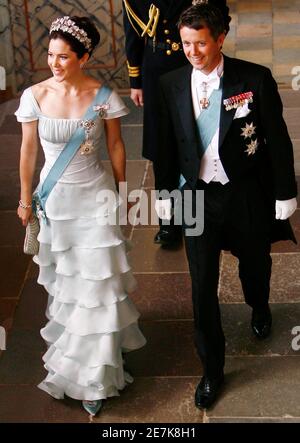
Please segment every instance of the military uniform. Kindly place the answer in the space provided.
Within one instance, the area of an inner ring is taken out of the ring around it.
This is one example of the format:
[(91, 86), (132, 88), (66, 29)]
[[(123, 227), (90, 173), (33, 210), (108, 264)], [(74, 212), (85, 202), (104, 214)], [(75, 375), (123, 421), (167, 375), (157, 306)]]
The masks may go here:
[[(192, 4), (192, 0), (123, 0), (123, 10), (126, 46), (127, 63), (131, 88), (138, 89), (143, 89), (144, 101), (143, 157), (155, 161), (157, 154), (157, 128), (158, 86), (158, 79), (161, 75), (184, 65), (188, 63), (181, 46), (180, 37), (177, 25), (180, 14)], [(224, 16), (227, 30), (230, 19), (225, 0), (208, 0), (219, 7)]]

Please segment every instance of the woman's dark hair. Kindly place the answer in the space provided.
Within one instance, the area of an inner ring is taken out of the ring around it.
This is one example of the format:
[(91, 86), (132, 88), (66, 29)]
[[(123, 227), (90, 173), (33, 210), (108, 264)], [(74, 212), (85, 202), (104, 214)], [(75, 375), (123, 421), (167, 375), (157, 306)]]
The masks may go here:
[(78, 27), (86, 32), (87, 36), (91, 41), (91, 48), (87, 49), (82, 42), (77, 39), (71, 34), (60, 29), (51, 32), (49, 38), (50, 40), (60, 38), (70, 45), (72, 51), (77, 54), (78, 59), (81, 59), (86, 52), (91, 55), (94, 49), (98, 44), (100, 40), (100, 34), (95, 26), (88, 17), (71, 16), (70, 18)]
[(215, 41), (216, 41), (221, 34), (225, 31), (229, 30), (229, 24), (231, 17), (226, 14), (227, 21), (225, 22), (222, 13), (219, 8), (211, 4), (203, 4), (205, 3), (192, 6), (185, 10), (181, 15), (178, 22), (178, 27), (179, 31), (182, 27), (186, 27), (197, 30), (202, 29), (206, 27), (210, 30), (211, 34)]

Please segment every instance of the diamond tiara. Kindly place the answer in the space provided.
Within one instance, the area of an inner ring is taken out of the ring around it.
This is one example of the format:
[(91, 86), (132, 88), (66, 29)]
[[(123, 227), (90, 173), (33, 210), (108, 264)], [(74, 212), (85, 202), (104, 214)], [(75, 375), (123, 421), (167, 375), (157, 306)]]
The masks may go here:
[(197, 5), (199, 4), (203, 4), (201, 3), (207, 4), (208, 2), (208, 0), (193, 0), (192, 3), (195, 7)]
[(65, 16), (61, 18), (58, 18), (54, 21), (51, 23), (49, 34), (50, 34), (54, 31), (58, 31), (60, 30), (71, 35), (83, 44), (85, 48), (89, 51), (92, 47), (92, 42), (90, 38), (88, 38), (87, 34), (83, 29), (79, 28), (73, 20), (71, 20), (69, 16)]

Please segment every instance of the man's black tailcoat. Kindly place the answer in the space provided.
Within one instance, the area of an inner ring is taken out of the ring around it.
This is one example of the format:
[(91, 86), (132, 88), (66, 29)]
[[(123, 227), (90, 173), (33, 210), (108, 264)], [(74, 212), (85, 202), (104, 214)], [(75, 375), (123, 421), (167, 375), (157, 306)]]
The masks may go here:
[[(297, 196), (297, 188), (294, 171), (293, 148), (282, 114), (282, 103), (274, 80), (269, 69), (252, 63), (224, 56), (223, 94), (221, 100), (247, 92), (253, 92), (253, 103), (249, 104), (250, 113), (246, 117), (234, 119), (235, 108), (227, 112), (222, 102), (220, 118), (219, 153), (222, 164), (232, 186), (237, 190), (247, 178), (255, 180), (255, 185), (268, 210), (268, 220), (262, 220), (263, 224), (272, 221), (272, 240), (287, 239), (295, 240), (288, 221), (275, 221), (275, 200), (287, 200)], [(193, 110), (191, 91), (191, 80), (192, 66), (188, 65), (163, 76), (161, 82), (160, 120), (159, 155), (156, 167), (156, 189), (166, 189), (170, 191), (177, 188), (180, 172), (184, 176), (190, 189), (196, 189), (200, 169), (201, 155), (200, 143)], [(250, 138), (258, 140), (258, 148), (255, 153), (250, 155), (246, 152), (250, 139), (242, 136), (242, 129), (247, 123), (255, 125), (256, 133)]]
[[(180, 173), (187, 180), (182, 189), (192, 194), (192, 209), (199, 198), (194, 190), (204, 190), (204, 230), (201, 235), (189, 236), (186, 230), (185, 243), (191, 277), (196, 346), (203, 365), (204, 375), (214, 378), (222, 377), (225, 360), (225, 339), (222, 327), (218, 296), (220, 251), (227, 248), (239, 259), (239, 274), (246, 303), (254, 309), (267, 308), (269, 297), (272, 259), (270, 255), (271, 241), (287, 239), (295, 239), (288, 220), (275, 220), (275, 200), (287, 200), (295, 197), (297, 193), (293, 162), (293, 149), (282, 114), (282, 105), (276, 84), (268, 68), (224, 56), (223, 93), (222, 100), (247, 92), (253, 92), (253, 103), (249, 104), (250, 114), (234, 119), (236, 109), (226, 110), (222, 101), (220, 113), (219, 156), (230, 182), (224, 185), (214, 182), (206, 184), (198, 178), (200, 169), (202, 151), (192, 103), (191, 84), (192, 66), (187, 66), (161, 77), (159, 122), (160, 126), (158, 159), (155, 165), (156, 189), (172, 191), (178, 187)], [(258, 140), (258, 148), (249, 154), (250, 139), (243, 136), (243, 128), (252, 123), (256, 133), (251, 135), (251, 141)], [(184, 227), (190, 227), (184, 220)], [(185, 204), (188, 197), (184, 196)]]

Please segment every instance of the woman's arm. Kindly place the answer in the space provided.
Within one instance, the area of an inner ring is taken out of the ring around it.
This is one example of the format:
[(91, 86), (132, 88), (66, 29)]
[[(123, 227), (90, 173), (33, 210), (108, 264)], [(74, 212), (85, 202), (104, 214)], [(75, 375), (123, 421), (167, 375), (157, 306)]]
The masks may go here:
[[(38, 148), (37, 131), (37, 121), (34, 121), (26, 123), (22, 123), (22, 141), (20, 159), (20, 172), (21, 192), (20, 199), (22, 203), (22, 206), (30, 206), (32, 202), (32, 185), (36, 164)], [(23, 225), (26, 226), (32, 214), (32, 207), (25, 208), (20, 206), (18, 208), (18, 215), (21, 220)]]
[(122, 139), (121, 133), (120, 118), (116, 118), (104, 121), (108, 153), (112, 164), (113, 174), (115, 179), (117, 190), (120, 182), (124, 182), (126, 178), (126, 153), (124, 143)]

